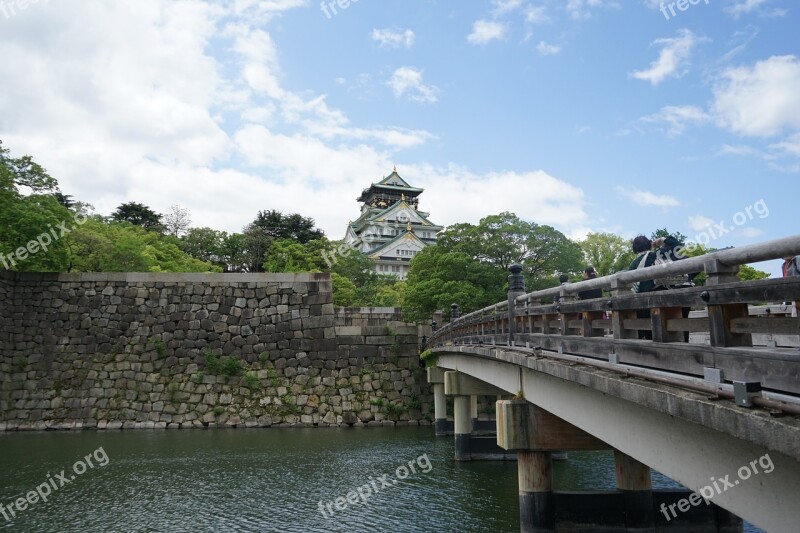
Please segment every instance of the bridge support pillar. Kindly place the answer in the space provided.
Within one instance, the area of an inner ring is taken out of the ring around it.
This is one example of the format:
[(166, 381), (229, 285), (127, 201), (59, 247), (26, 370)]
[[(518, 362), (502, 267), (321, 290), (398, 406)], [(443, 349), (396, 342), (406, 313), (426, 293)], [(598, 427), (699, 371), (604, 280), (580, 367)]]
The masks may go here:
[(617, 489), (623, 493), (625, 520), (627, 531), (637, 531), (646, 532), (653, 531), (655, 526), (653, 497), (651, 481), (651, 469), (642, 463), (615, 449), (615, 469)]
[(478, 422), (478, 395), (470, 395), (470, 403), (471, 423), (472, 429), (474, 432), (477, 428)]
[(553, 489), (552, 464), (552, 456), (550, 452), (534, 451), (517, 451), (519, 494), (520, 520), (520, 530), (524, 533), (549, 533), (555, 531), (555, 507)]
[(496, 445), (495, 437), (478, 434), (473, 434), (476, 425), (478, 396), (495, 396), (504, 392), (500, 389), (469, 376), (456, 371), (445, 371), (444, 376), (444, 391), (449, 396), (454, 396), (455, 460), (460, 461), (468, 461), (476, 459), (503, 459), (507, 454)]
[(467, 461), (471, 460), (471, 438), (472, 430), (471, 401), (469, 396), (454, 396), (454, 421), (455, 443), (455, 461)]
[(552, 468), (552, 452), (564, 450), (588, 450), (609, 449), (608, 445), (576, 427), (548, 412), (524, 400), (499, 400), (496, 405), (497, 427), (497, 443), (503, 449), (517, 452), (518, 466), (520, 518), (521, 532), (542, 533), (555, 531), (557, 508), (557, 500), (553, 489)]
[(428, 382), (433, 385), (434, 399), (434, 412), (435, 436), (440, 437), (447, 436), (453, 433), (447, 418), (447, 409), (444, 382), (444, 370), (437, 367), (431, 367), (427, 369), (428, 378)]

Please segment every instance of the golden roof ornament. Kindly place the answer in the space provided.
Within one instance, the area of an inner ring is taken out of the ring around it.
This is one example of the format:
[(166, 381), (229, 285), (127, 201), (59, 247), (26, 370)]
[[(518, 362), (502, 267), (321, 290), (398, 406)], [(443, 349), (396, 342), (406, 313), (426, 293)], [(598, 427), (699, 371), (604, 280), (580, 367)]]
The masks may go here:
[(410, 232), (411, 231), (412, 231), (411, 223), (409, 222), (408, 222), (406, 230)]

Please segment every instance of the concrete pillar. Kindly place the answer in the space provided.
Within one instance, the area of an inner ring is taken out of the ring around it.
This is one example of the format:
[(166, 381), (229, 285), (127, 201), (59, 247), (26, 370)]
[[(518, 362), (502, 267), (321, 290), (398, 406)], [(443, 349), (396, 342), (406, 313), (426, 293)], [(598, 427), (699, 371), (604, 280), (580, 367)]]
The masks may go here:
[(436, 436), (446, 436), (448, 432), (447, 424), (446, 397), (443, 383), (437, 383), (433, 385), (434, 399), (435, 432)]
[(473, 430), (477, 427), (478, 415), (478, 396), (474, 395), (470, 395), (470, 400), (471, 422)]
[(517, 452), (519, 487), (519, 498), (521, 531), (541, 533), (555, 531), (555, 499), (553, 491), (552, 468), (552, 452), (559, 450), (585, 450), (608, 449), (607, 445), (576, 427), (540, 408), (523, 399), (498, 401), (496, 405), (497, 443), (503, 449)]
[(519, 491), (520, 523), (520, 529), (522, 533), (549, 533), (555, 531), (555, 508), (553, 490), (552, 463), (550, 452), (534, 451), (519, 451), (517, 455)]
[(445, 370), (437, 367), (428, 367), (427, 374), (428, 383), (433, 384), (434, 400), (434, 416), (435, 432), (436, 436), (445, 436), (449, 434), (447, 420), (446, 397), (444, 382)]
[(654, 509), (651, 480), (651, 472), (650, 467), (615, 449), (615, 469), (617, 489), (623, 492), (624, 502), (626, 527), (628, 531), (654, 531)]
[(469, 396), (454, 396), (454, 422), (455, 444), (455, 461), (467, 461), (471, 460), (470, 445), (472, 428), (471, 411), (471, 402)]

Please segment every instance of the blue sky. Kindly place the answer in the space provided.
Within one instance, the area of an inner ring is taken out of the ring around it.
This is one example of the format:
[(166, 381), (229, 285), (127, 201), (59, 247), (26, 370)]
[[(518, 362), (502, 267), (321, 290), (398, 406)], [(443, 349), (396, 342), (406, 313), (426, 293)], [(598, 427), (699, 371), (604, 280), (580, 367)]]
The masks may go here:
[(0, 137), (14, 153), (32, 153), (59, 179), (63, 191), (91, 204), (104, 215), (126, 200), (143, 202), (163, 213), (174, 203), (190, 209), (194, 224), (237, 232), (262, 209), (278, 209), (314, 217), (331, 238), (342, 238), (347, 221), (357, 217), (359, 191), (396, 168), (413, 185), (426, 188), (420, 204), (438, 224), (469, 222), (506, 210), (580, 238), (590, 231), (609, 231), (628, 237), (666, 227), (700, 239), (730, 229), (709, 244), (722, 248), (797, 234), (800, 155), (800, 9), (790, 0), (695, 0), (696, 4), (647, 0), (360, 0), (342, 4), (301, 0), (163, 1), (0, 0), (0, 79)]

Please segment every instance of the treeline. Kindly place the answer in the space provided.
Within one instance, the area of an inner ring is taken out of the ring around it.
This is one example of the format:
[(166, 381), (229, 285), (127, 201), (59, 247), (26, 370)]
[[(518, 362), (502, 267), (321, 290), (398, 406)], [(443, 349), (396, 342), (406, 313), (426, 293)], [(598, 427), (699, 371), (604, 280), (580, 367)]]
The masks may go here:
[[(30, 157), (12, 158), (0, 140), (0, 268), (19, 271), (78, 272), (331, 272), (336, 306), (402, 306), (407, 319), (421, 321), (456, 302), (465, 313), (506, 299), (508, 267), (515, 262), (522, 265), (528, 291), (557, 285), (560, 274), (569, 274), (571, 281), (580, 281), (582, 269), (591, 264), (599, 277), (627, 269), (634, 257), (629, 241), (611, 233), (592, 233), (578, 243), (552, 227), (525, 221), (508, 212), (483, 218), (477, 225), (462, 223), (450, 226), (438, 235), (438, 245), (425, 248), (411, 260), (409, 276), (403, 281), (376, 272), (370, 259), (360, 252), (328, 239), (309, 217), (272, 210), (261, 211), (240, 233), (229, 233), (206, 227), (192, 227), (190, 211), (174, 205), (164, 215), (133, 201), (121, 205), (108, 217), (92, 214), (92, 207), (60, 192), (57, 181)], [(769, 275), (746, 266), (740, 270), (741, 279), (760, 279)], [(711, 250), (700, 246), (691, 248), (690, 255), (701, 255)], [(651, 238), (669, 235), (664, 227), (652, 233)], [(687, 239), (678, 232), (675, 236), (682, 242)], [(703, 284), (703, 275), (694, 280)]]
[(369, 258), (355, 251), (328, 264), (323, 254), (339, 247), (343, 243), (328, 240), (311, 218), (270, 210), (262, 211), (239, 233), (229, 233), (206, 227), (191, 227), (191, 213), (175, 204), (163, 215), (138, 202), (123, 203), (109, 216), (94, 214), (91, 206), (61, 192), (57, 181), (29, 156), (14, 158), (0, 140), (0, 269), (26, 272), (332, 272), (336, 305), (367, 305), (396, 306), (401, 304), (401, 290), (396, 277), (377, 275)]

